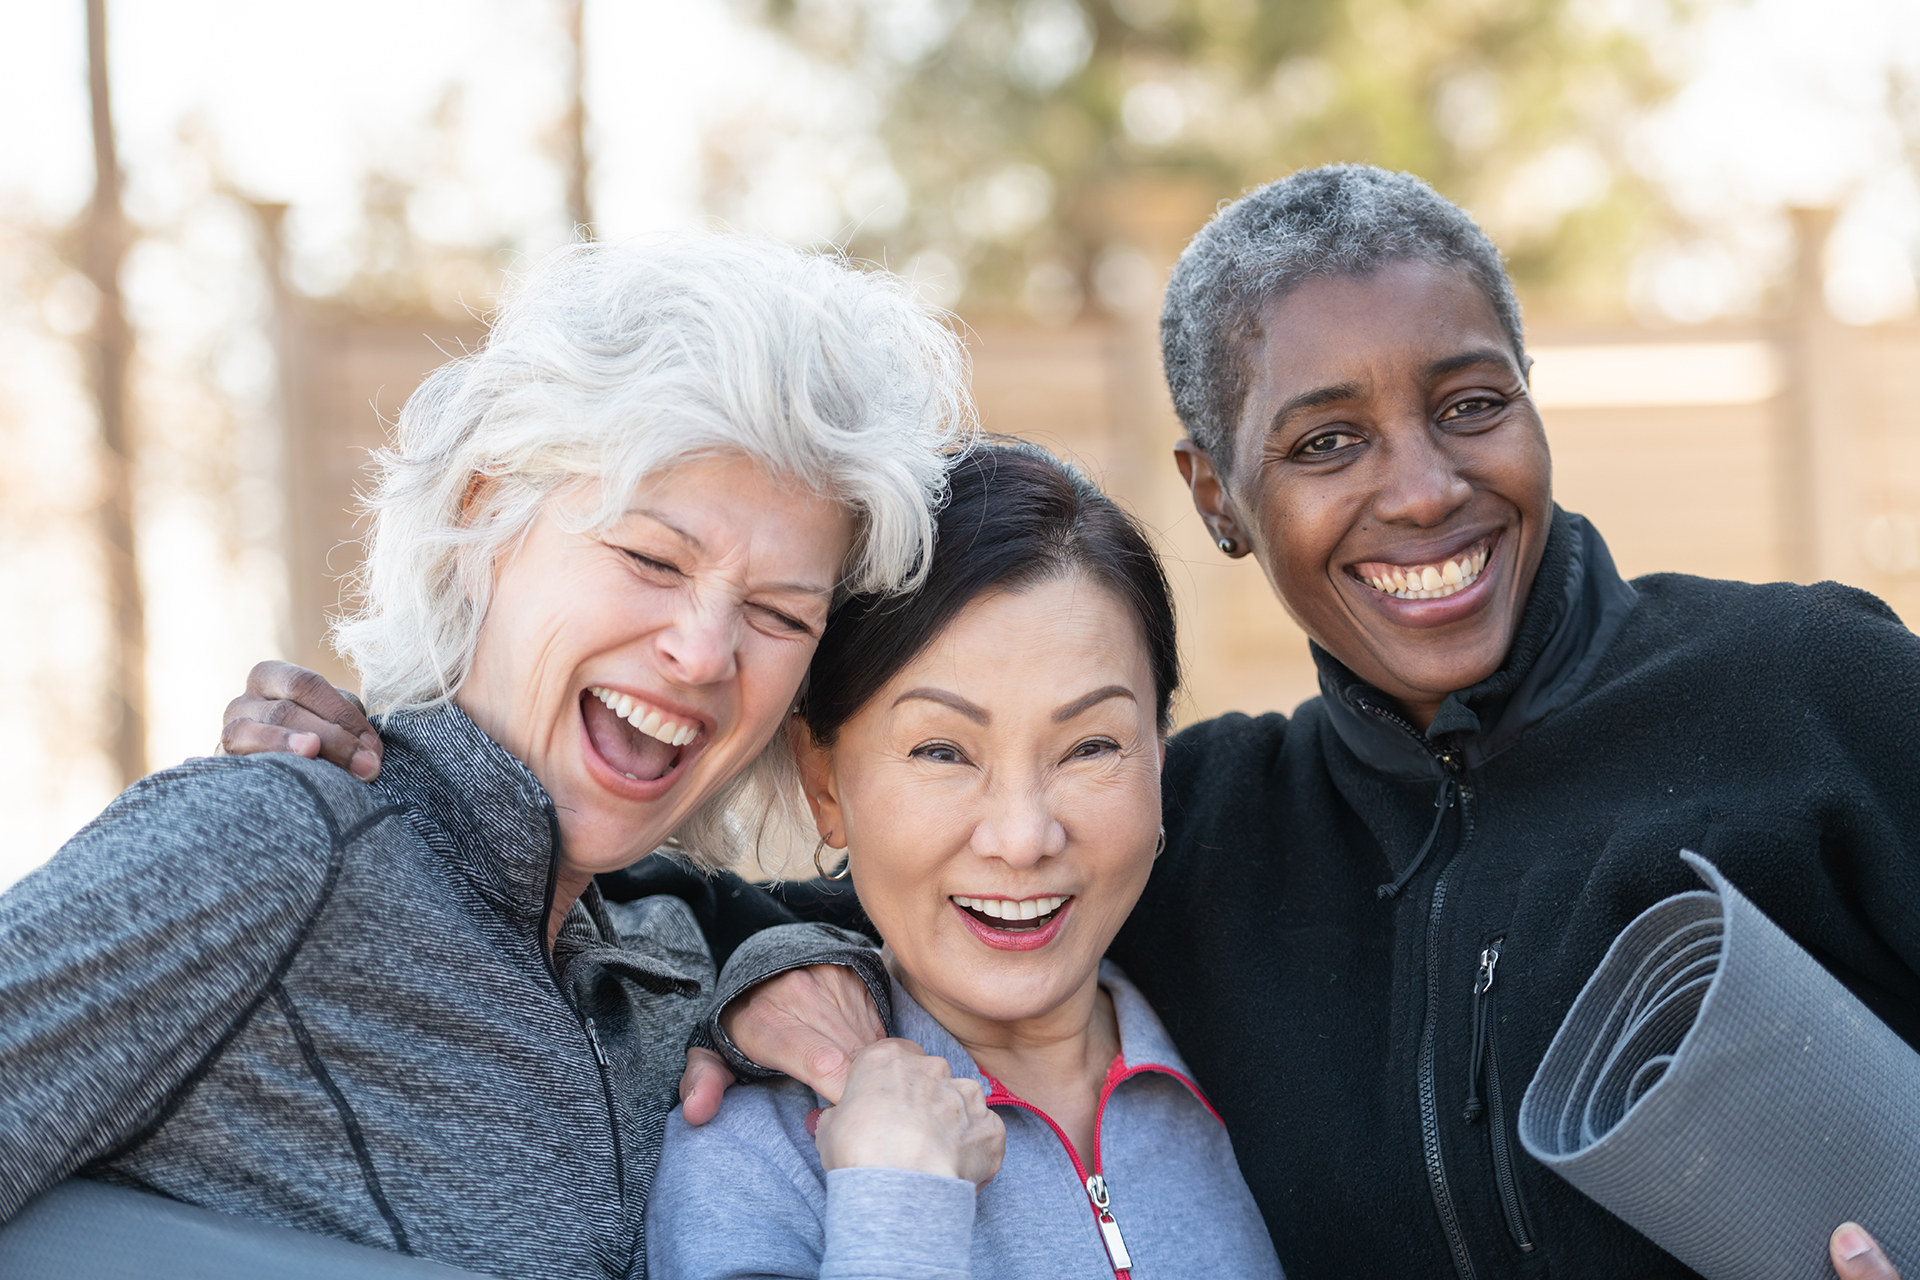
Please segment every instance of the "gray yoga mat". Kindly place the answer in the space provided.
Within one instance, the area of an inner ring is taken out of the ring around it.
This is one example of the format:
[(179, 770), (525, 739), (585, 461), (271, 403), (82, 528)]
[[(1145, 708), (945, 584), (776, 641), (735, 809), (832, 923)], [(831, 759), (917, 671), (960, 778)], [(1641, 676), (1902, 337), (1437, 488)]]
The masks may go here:
[(1616, 939), (1561, 1026), (1522, 1100), (1518, 1133), (1527, 1152), (1708, 1280), (1832, 1280), (1826, 1241), (1843, 1220), (1863, 1223), (1908, 1277), (1920, 1277), (1920, 1057), (1697, 854), (1681, 854), (1712, 888), (1666, 898), (1643, 912)]
[(0, 1228), (0, 1277), (40, 1280), (463, 1280), (481, 1280), (474, 1273), (261, 1221), (212, 1211), (152, 1195), (80, 1179), (71, 1179), (43, 1192)]

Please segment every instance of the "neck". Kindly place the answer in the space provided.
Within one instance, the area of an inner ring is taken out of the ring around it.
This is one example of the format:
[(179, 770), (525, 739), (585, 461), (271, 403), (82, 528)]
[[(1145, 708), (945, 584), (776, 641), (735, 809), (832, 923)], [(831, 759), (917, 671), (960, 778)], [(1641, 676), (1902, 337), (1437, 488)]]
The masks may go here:
[(1443, 699), (1429, 701), (1412, 701), (1404, 699), (1395, 699), (1397, 704), (1408, 719), (1421, 733), (1425, 733), (1437, 714)]
[(985, 1017), (938, 998), (900, 967), (889, 950), (887, 964), (900, 984), (965, 1048), (982, 1071), (1001, 1082), (1012, 1093), (1044, 1111), (1061, 1126), (1081, 1154), (1089, 1153), (1097, 1121), (1098, 1099), (1110, 1065), (1121, 1049), (1113, 1000), (1099, 987), (1097, 968), (1066, 999), (1050, 1009), (1029, 1017), (1002, 1020)]
[(553, 898), (548, 920), (546, 942), (550, 955), (558, 934), (573, 905), (577, 902), (593, 879), (591, 873), (573, 871), (563, 864), (557, 874)]

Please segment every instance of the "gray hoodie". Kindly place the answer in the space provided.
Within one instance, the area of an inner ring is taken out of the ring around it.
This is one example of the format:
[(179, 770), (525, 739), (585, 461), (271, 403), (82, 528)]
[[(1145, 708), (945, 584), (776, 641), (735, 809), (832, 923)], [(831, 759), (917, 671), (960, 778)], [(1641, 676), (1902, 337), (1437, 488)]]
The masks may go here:
[[(332, 766), (280, 755), (198, 760), (144, 779), (0, 901), (0, 1222), (41, 1190), (76, 1172), (224, 1211), (523, 1280), (643, 1275), (642, 1211), (687, 1040), (715, 994), (713, 961), (688, 907), (667, 895), (609, 908), (593, 889), (571, 910), (549, 959), (543, 938), (558, 857), (553, 804), (530, 772), (455, 708), (385, 717), (386, 763), (371, 787)], [(791, 926), (782, 932), (830, 949), (842, 935), (824, 926)]]
[[(955, 1076), (979, 1079), (1007, 1128), (1006, 1156), (999, 1174), (977, 1194), (967, 1181), (878, 1167), (823, 1171), (807, 1120), (825, 1099), (786, 1078), (733, 1088), (716, 1121), (695, 1129), (676, 1110), (668, 1120), (659, 1182), (647, 1211), (649, 1262), (654, 1280), (765, 1280), (1063, 1280), (1068, 1277), (1167, 1280), (1202, 1276), (1252, 1280), (1279, 1280), (1282, 1273), (1262, 1220), (1239, 1171), (1227, 1133), (1191, 1079), (1156, 1016), (1116, 966), (1104, 963), (1100, 980), (1115, 1002), (1122, 1048), (1105, 1088), (1095, 1149), (1083, 1161), (1049, 1119), (979, 1071), (967, 1051), (897, 983), (892, 991), (896, 1034), (947, 1060)], [(1111, 1230), (1124, 1243), (1125, 1255), (1110, 1257), (1088, 1182), (1101, 1178)]]

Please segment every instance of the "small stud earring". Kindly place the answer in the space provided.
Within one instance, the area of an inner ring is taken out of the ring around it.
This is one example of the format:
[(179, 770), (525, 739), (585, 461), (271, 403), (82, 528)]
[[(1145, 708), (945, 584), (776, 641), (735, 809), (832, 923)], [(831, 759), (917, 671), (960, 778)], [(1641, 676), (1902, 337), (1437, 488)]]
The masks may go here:
[(1232, 539), (1224, 537), (1217, 540), (1217, 546), (1222, 553), (1229, 555), (1233, 555), (1237, 550), (1237, 543)]

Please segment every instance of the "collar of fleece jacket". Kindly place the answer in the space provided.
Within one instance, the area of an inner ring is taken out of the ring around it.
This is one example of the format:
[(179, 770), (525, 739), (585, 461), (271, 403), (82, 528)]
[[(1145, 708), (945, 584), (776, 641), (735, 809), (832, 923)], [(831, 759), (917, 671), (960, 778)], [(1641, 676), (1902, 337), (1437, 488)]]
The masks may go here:
[(1636, 591), (1618, 574), (1604, 541), (1584, 518), (1555, 507), (1546, 548), (1516, 636), (1501, 668), (1479, 684), (1447, 697), (1422, 739), (1398, 714), (1393, 702), (1316, 643), (1311, 646), (1330, 719), (1337, 735), (1366, 765), (1394, 778), (1439, 780), (1443, 770), (1435, 755), (1441, 746), (1463, 752), (1467, 766), (1474, 769), (1519, 740), (1523, 733), (1575, 699), (1634, 606)]
[(446, 704), (424, 710), (387, 713), (377, 723), (387, 748), (378, 785), (431, 822), (415, 822), (416, 831), (488, 900), (512, 914), (545, 920), (559, 834), (551, 798), (528, 768), (479, 729), (457, 706)]

